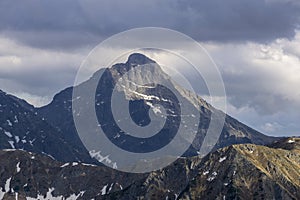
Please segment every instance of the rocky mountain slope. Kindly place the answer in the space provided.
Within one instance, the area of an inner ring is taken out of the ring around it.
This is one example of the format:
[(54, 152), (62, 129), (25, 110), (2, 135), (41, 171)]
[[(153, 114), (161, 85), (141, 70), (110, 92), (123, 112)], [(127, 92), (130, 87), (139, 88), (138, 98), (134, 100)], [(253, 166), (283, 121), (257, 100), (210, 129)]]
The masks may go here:
[(94, 162), (88, 155), (88, 153), (84, 154), (86, 150), (77, 146), (73, 145), (66, 140), (64, 133), (51, 125), (41, 116), (35, 111), (33, 106), (18, 98), (0, 91), (0, 149), (22, 149), (33, 152), (49, 155), (60, 161), (73, 161), (80, 160), (88, 162)]
[[(0, 198), (9, 199), (27, 199), (100, 199), (248, 199), (300, 199), (300, 153), (299, 148), (300, 138), (290, 138), (286, 140), (281, 140), (279, 146), (278, 142), (274, 148), (250, 144), (234, 145), (220, 149), (207, 155), (203, 160), (199, 157), (181, 158), (169, 166), (161, 170), (144, 174), (136, 174), (122, 173), (103, 166), (96, 166), (79, 163), (60, 163), (47, 156), (16, 150), (10, 150), (0, 151)], [(285, 149), (287, 144), (290, 150)]]
[[(196, 199), (203, 196), (209, 199), (295, 199), (300, 199), (300, 159), (299, 150), (295, 149), (288, 150), (280, 149), (275, 149), (262, 146), (258, 146), (250, 144), (246, 144), (244, 145), (235, 145), (218, 151), (214, 154), (212, 154), (202, 161), (203, 162), (202, 169), (188, 186), (182, 194), (182, 199)], [(300, 140), (297, 138), (297, 142), (299, 145)]]
[[(225, 114), (211, 106), (200, 97), (182, 88), (172, 81), (168, 75), (163, 72), (159, 66), (152, 60), (141, 54), (132, 54), (128, 59), (126, 63), (122, 63), (116, 64), (110, 68), (101, 70), (95, 73), (89, 80), (78, 86), (84, 88), (98, 80), (98, 75), (103, 74), (95, 95), (97, 116), (99, 121), (102, 121), (111, 128), (107, 128), (108, 135), (113, 143), (124, 148), (132, 148), (131, 151), (147, 151), (154, 147), (150, 145), (147, 146), (147, 141), (137, 141), (124, 134), (120, 134), (121, 130), (113, 128), (118, 126), (115, 122), (117, 119), (114, 119), (108, 108), (110, 105), (110, 101), (105, 105), (106, 97), (109, 97), (119, 78), (122, 77), (123, 81), (123, 86), (126, 86), (125, 96), (129, 98), (132, 109), (130, 114), (134, 121), (141, 126), (147, 125), (149, 121), (148, 111), (154, 103), (162, 104), (163, 95), (168, 91), (162, 89), (160, 92), (156, 85), (153, 90), (150, 89), (140, 88), (139, 95), (130, 91), (138, 88), (129, 81), (131, 75), (136, 80), (140, 80), (149, 79), (146, 77), (157, 77), (158, 81), (163, 80), (176, 92), (176, 96), (180, 96), (184, 100), (186, 105), (190, 106), (192, 110), (196, 110), (200, 117), (200, 121), (196, 124), (198, 128), (194, 142), (183, 156), (195, 156), (201, 147), (203, 139), (207, 132), (212, 113), (216, 113), (221, 116)], [(50, 124), (63, 132), (68, 142), (78, 146), (82, 145), (75, 127), (72, 112), (72, 101), (77, 101), (78, 99), (73, 99), (72, 94), (74, 88), (70, 87), (58, 93), (50, 104), (36, 110), (37, 113), (45, 118)], [(215, 144), (214, 149), (220, 148), (234, 144), (249, 143), (264, 145), (271, 143), (279, 138), (276, 138), (267, 136), (245, 125), (226, 114), (224, 127), (217, 143)], [(132, 68), (137, 68), (142, 65), (148, 65), (152, 65), (146, 70), (142, 70), (132, 74), (128, 73)], [(161, 99), (156, 102), (150, 99), (146, 99), (145, 95), (155, 95)], [(165, 126), (164, 133), (169, 133), (175, 127), (173, 122), (173, 126)], [(81, 97), (77, 97), (88, 105), (92, 102), (89, 98)], [(192, 114), (185, 118), (181, 115), (182, 121), (193, 121)], [(161, 139), (155, 142), (151, 142), (151, 144), (161, 144)], [(94, 128), (89, 129), (87, 125), (87, 132), (93, 132)], [(179, 121), (179, 118), (171, 120)], [(165, 138), (164, 139), (169, 140), (172, 138)], [(185, 131), (188, 132), (190, 127)], [(175, 101), (174, 98), (170, 101)], [(122, 121), (122, 118), (117, 120)]]
[[(75, 127), (72, 112), (72, 101), (77, 100), (72, 98), (73, 87), (70, 87), (58, 93), (50, 104), (40, 108), (35, 108), (26, 102), (11, 95), (0, 92), (0, 133), (0, 149), (11, 148), (16, 148), (36, 152), (48, 154), (61, 161), (81, 161), (94, 163), (79, 137)], [(180, 87), (174, 83), (169, 78), (154, 61), (141, 54), (132, 54), (126, 63), (117, 64), (109, 69), (105, 69), (104, 76), (105, 88), (114, 87), (116, 80), (133, 67), (138, 67), (141, 65), (154, 64), (145, 70), (133, 75), (137, 79), (142, 79), (148, 76), (156, 76), (165, 81), (178, 92), (176, 95), (181, 97), (185, 100), (186, 104), (192, 107), (196, 105), (193, 109), (198, 110), (200, 117), (196, 136), (192, 146), (186, 152), (183, 156), (195, 156), (200, 148), (204, 137), (208, 128), (212, 111), (224, 115), (222, 112), (217, 110), (207, 103), (200, 97)], [(237, 121), (226, 114), (224, 127), (218, 141), (213, 149), (221, 148), (232, 144), (249, 143), (266, 145), (273, 142), (276, 138), (266, 136)], [(149, 101), (145, 101), (144, 96), (131, 95), (132, 114), (131, 116), (137, 123), (149, 123), (148, 111), (153, 102)], [(112, 138), (115, 143), (121, 145), (124, 140), (128, 141), (124, 147), (134, 146), (136, 151), (151, 149), (151, 145), (146, 148), (145, 143), (132, 141), (128, 139), (120, 137), (114, 138), (115, 134), (112, 130), (108, 130)], [(103, 112), (102, 104), (96, 107), (98, 118), (103, 117), (108, 124), (113, 124), (113, 117), (108, 117), (107, 113)], [(94, 77), (77, 87), (84, 87), (97, 79), (97, 75), (104, 70), (95, 73)], [(96, 95), (105, 97), (109, 91), (98, 89)], [(165, 130), (170, 132), (174, 127), (170, 125)], [(191, 117), (182, 120), (189, 121), (193, 120)], [(145, 94), (154, 91), (144, 90)], [(160, 140), (153, 144), (160, 144)], [(86, 99), (87, 103), (91, 99)], [(185, 131), (188, 132), (190, 127)], [(127, 85), (129, 88), (133, 86)], [(163, 91), (157, 96), (165, 92)], [(162, 103), (160, 101), (155, 103)]]

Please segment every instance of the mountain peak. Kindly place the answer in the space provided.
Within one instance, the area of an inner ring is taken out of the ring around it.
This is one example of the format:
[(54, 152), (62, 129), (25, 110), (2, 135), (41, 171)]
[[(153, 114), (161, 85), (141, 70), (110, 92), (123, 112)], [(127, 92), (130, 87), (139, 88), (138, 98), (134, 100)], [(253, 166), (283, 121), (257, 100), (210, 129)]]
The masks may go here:
[(154, 63), (156, 62), (152, 60), (146, 56), (142, 54), (138, 53), (135, 53), (131, 54), (128, 58), (127, 62), (128, 64), (137, 65), (141, 65), (150, 63)]

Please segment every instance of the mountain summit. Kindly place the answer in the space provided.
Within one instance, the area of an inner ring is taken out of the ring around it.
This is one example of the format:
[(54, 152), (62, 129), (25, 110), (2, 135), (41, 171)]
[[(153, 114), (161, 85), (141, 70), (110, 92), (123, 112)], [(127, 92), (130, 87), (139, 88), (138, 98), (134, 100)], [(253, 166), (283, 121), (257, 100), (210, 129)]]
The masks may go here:
[[(102, 76), (98, 85), (96, 97), (96, 103), (95, 107), (97, 112), (98, 119), (103, 120), (106, 124), (112, 126), (106, 126), (110, 135), (108, 135), (115, 144), (127, 148), (132, 148), (131, 151), (148, 151), (153, 147), (147, 145), (142, 140), (136, 143), (135, 139), (131, 141), (127, 134), (122, 137), (118, 137), (119, 129), (114, 129), (116, 122), (112, 115), (105, 111), (105, 104), (102, 105), (103, 97), (110, 97), (110, 94), (116, 86), (122, 87), (122, 84), (116, 85), (121, 76), (124, 81), (125, 90), (120, 91), (120, 95), (122, 91), (131, 103), (132, 109), (131, 117), (135, 122), (141, 126), (149, 124), (149, 120), (148, 111), (152, 109), (153, 99), (148, 99), (150, 95), (164, 95), (164, 90), (158, 92), (157, 88), (153, 89), (145, 87), (139, 87), (138, 92), (127, 91), (133, 87), (136, 89), (136, 85), (128, 80), (133, 79), (142, 82), (148, 79), (146, 77), (157, 77), (157, 79), (165, 81), (176, 93), (176, 95), (184, 100), (186, 104), (196, 110), (200, 116), (200, 121), (197, 125), (197, 131), (196, 136), (189, 149), (185, 152), (183, 156), (195, 156), (201, 147), (203, 140), (208, 129), (212, 113), (216, 113), (225, 114), (210, 105), (198, 95), (190, 92), (173, 82), (169, 76), (163, 72), (159, 65), (154, 61), (142, 54), (134, 53), (129, 56), (127, 62), (116, 64), (111, 67), (101, 71)], [(36, 109), (36, 112), (45, 118), (50, 124), (63, 132), (68, 140), (74, 144), (80, 146), (82, 145), (79, 139), (77, 131), (74, 124), (72, 112), (72, 101), (77, 100), (72, 98), (73, 87), (70, 87), (57, 94), (49, 105)], [(249, 143), (264, 145), (269, 144), (278, 139), (276, 138), (267, 136), (243, 124), (230, 116), (226, 115), (223, 129), (218, 141), (214, 147), (216, 149), (234, 144)], [(94, 81), (98, 81), (97, 75), (100, 73), (95, 73), (93, 77), (77, 87), (85, 87)], [(137, 67), (134, 73), (130, 73), (130, 65), (142, 65), (144, 68)], [(87, 103), (91, 101), (90, 97), (81, 97), (81, 100)], [(163, 130), (167, 132), (174, 128), (174, 126), (168, 126)], [(186, 120), (192, 120), (191, 114)], [(160, 99), (157, 103), (164, 103)], [(159, 139), (155, 144), (160, 144)], [(121, 106), (120, 111), (125, 110)], [(94, 131), (87, 129), (87, 132)]]
[(146, 56), (142, 54), (138, 53), (135, 53), (131, 54), (128, 58), (128, 59), (126, 63), (134, 65), (142, 65), (150, 63), (154, 63), (156, 62)]
[[(177, 97), (182, 98), (189, 107), (198, 113), (189, 113), (189, 115), (170, 118), (169, 120), (182, 121), (188, 121), (193, 120), (193, 115), (200, 114), (200, 120), (197, 124), (197, 131), (196, 136), (192, 144), (183, 155), (188, 157), (197, 155), (209, 126), (211, 115), (213, 113), (223, 113), (216, 109), (196, 94), (190, 92), (176, 84), (160, 67), (156, 62), (142, 54), (135, 53), (129, 56), (127, 62), (116, 64), (109, 68), (102, 69), (102, 88), (98, 86), (95, 102), (95, 106), (97, 113), (97, 117), (108, 125), (107, 128), (108, 136), (114, 144), (136, 152), (145, 152), (149, 151), (155, 147), (161, 147), (175, 136), (168, 134), (176, 128), (173, 122), (168, 122), (162, 130), (161, 135), (155, 142), (148, 142), (131, 138), (126, 134), (121, 137), (117, 134), (119, 130), (113, 128), (117, 121), (123, 119), (115, 119), (104, 108), (100, 98), (107, 96), (116, 86), (120, 87), (124, 86), (125, 90), (120, 90), (119, 94), (124, 95), (130, 103), (130, 118), (140, 127), (146, 126), (152, 122), (154, 123), (154, 128), (160, 126), (160, 120), (154, 121), (149, 117), (149, 111), (159, 116), (163, 110), (153, 105), (162, 103), (168, 109), (174, 109), (161, 100), (165, 99), (164, 95), (168, 94), (168, 90), (152, 85), (153, 87), (137, 85), (129, 81), (132, 79), (137, 80), (142, 83), (145, 81), (151, 81), (150, 76), (158, 79), (154, 81), (163, 81), (168, 84), (176, 94)], [(72, 109), (72, 102), (77, 100), (72, 98), (73, 87), (69, 87), (55, 95), (53, 101), (49, 104), (40, 108), (35, 108), (23, 100), (0, 91), (0, 129), (1, 135), (0, 148), (21, 148), (26, 150), (48, 154), (61, 161), (82, 161), (94, 163), (91, 156), (82, 142), (78, 134), (74, 123)], [(213, 150), (234, 144), (246, 143), (250, 143), (262, 145), (267, 145), (278, 139), (264, 135), (245, 125), (230, 116), (226, 115), (225, 122), (222, 132)], [(96, 80), (97, 72), (93, 77), (77, 87), (84, 87)], [(143, 67), (136, 67), (135, 72), (131, 74), (129, 65), (138, 65)], [(61, 148), (60, 142), (66, 144), (69, 148)], [(175, 98), (169, 95), (170, 102), (175, 101)], [(92, 100), (88, 98), (83, 100), (88, 104)], [(86, 131), (94, 132), (88, 126)], [(43, 143), (54, 144), (46, 146), (42, 146)], [(120, 106), (119, 111), (123, 111), (124, 107)], [(190, 127), (186, 127), (186, 132), (189, 132)], [(57, 144), (60, 148), (54, 148)], [(100, 156), (97, 160), (103, 160)], [(122, 77), (123, 82), (118, 80)], [(166, 142), (162, 142), (163, 137)], [(161, 115), (162, 119), (166, 116)], [(117, 85), (117, 81), (121, 82)]]

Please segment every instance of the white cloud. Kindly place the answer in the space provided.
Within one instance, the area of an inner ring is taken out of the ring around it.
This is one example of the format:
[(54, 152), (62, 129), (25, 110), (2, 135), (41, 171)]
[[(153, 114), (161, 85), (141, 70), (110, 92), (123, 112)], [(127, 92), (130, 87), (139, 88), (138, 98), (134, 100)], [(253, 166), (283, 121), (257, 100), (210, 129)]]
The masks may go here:
[(218, 43), (214, 42), (206, 43), (204, 45), (221, 70), (227, 93), (227, 113), (254, 128), (267, 134), (274, 135), (300, 135), (300, 129), (299, 120), (300, 100), (300, 92), (299, 88), (300, 82), (300, 31), (296, 31), (296, 35), (294, 39), (290, 40), (286, 39), (279, 39), (267, 44), (256, 43), (252, 42), (240, 43)]
[(51, 66), (51, 70), (58, 70), (56, 69), (62, 70), (61, 67), (64, 66), (69, 69), (72, 68), (74, 69), (78, 68), (78, 62), (82, 61), (84, 55), (82, 55), (82, 51), (67, 52), (51, 50), (47, 50), (35, 48), (23, 45), (9, 39), (0, 36), (0, 58), (1, 74), (6, 73), (12, 73), (12, 74), (24, 69), (26, 66), (26, 70), (32, 70), (32, 71), (36, 70), (40, 71), (42, 68), (46, 69)]
[[(299, 135), (300, 126), (297, 121), (300, 117), (298, 113), (300, 106), (300, 90), (298, 90), (300, 83), (300, 31), (293, 40), (283, 39), (279, 39), (269, 44), (263, 44), (251, 42), (245, 43), (205, 43), (204, 45), (221, 70), (225, 84), (228, 99), (227, 110), (229, 114), (260, 131), (274, 135)], [(40, 106), (49, 102), (55, 93), (68, 86), (72, 85), (78, 68), (90, 49), (84, 49), (66, 50), (62, 51), (51, 49), (40, 49), (33, 47), (27, 46), (4, 37), (0, 35), (0, 79), (1, 89), (25, 99), (36, 106)], [(186, 70), (181, 66), (175, 66), (176, 63), (169, 62), (178, 70)], [(157, 55), (152, 54), (152, 58), (156, 58)], [(114, 51), (115, 49), (110, 49), (106, 52)], [(97, 66), (90, 70), (95, 71)], [(217, 100), (214, 104), (218, 105)], [(101, 62), (99, 59), (99, 66)]]
[(268, 122), (266, 123), (261, 127), (264, 132), (269, 133), (273, 133), (281, 129), (282, 127), (281, 125), (276, 122)]
[(12, 94), (19, 95), (35, 105), (41, 106), (40, 105), (49, 101), (44, 99), (46, 95), (48, 100), (50, 95), (51, 97), (60, 90), (65, 88), (65, 87), (73, 85), (75, 74), (83, 59), (87, 54), (88, 50), (84, 49), (80, 49), (71, 51), (64, 51), (40, 49), (28, 46), (25, 45), (4, 37), (0, 35), (0, 81), (1, 89)]
[(285, 39), (278, 39), (270, 44), (248, 43), (230, 44), (208, 43), (204, 45), (212, 55), (222, 72), (229, 99), (234, 106), (238, 107), (249, 106), (255, 108), (257, 112), (268, 114), (276, 113), (289, 107), (300, 107), (300, 90), (298, 89), (300, 84), (300, 63), (299, 56), (300, 49), (298, 44), (300, 43), (300, 33), (297, 31), (297, 37), (292, 41)]
[(40, 107), (46, 105), (51, 102), (52, 98), (53, 97), (47, 96), (40, 96), (27, 93), (21, 92), (19, 93), (14, 93), (14, 95), (21, 99), (24, 99), (25, 100), (32, 105), (34, 105), (36, 107)]

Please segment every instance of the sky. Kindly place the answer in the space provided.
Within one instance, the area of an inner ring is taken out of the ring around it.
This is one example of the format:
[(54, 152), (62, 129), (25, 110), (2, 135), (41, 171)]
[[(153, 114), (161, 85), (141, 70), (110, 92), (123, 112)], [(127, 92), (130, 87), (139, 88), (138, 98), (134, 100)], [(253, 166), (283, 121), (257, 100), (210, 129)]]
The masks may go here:
[(22, 1), (12, 0), (0, 0), (0, 89), (25, 99), (36, 106), (41, 106), (49, 103), (55, 94), (66, 87), (73, 85), (77, 70), (84, 59), (94, 47), (110, 36), (129, 29), (141, 27), (162, 27), (172, 29), (186, 34), (203, 45), (216, 63), (221, 73), (225, 85), (227, 97), (227, 113), (248, 125), (268, 135), (293, 135), (300, 136), (300, 41), (300, 2), (296, 0), (218, 0), (204, 1), (192, 0), (188, 1), (178, 0), (153, 0), (149, 1), (131, 0), (126, 1), (118, 0), (89, 0), (85, 1), (71, 0), (55, 0), (49, 1), (27, 0)]

